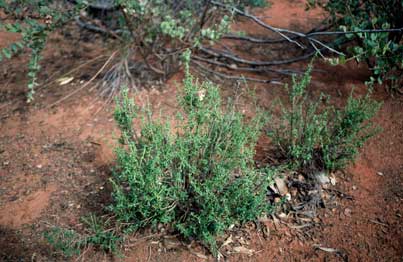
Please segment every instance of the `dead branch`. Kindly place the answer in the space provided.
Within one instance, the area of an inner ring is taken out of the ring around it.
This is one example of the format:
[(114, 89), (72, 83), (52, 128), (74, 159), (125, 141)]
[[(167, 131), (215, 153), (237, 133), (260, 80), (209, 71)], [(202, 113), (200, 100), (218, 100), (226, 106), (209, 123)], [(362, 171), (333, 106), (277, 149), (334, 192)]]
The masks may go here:
[(244, 77), (239, 77), (231, 75), (226, 74), (212, 70), (209, 68), (205, 66), (200, 63), (195, 61), (190, 61), (204, 71), (217, 76), (224, 79), (236, 81), (247, 81), (263, 83), (268, 83), (281, 85), (282, 83), (277, 80), (269, 80), (256, 78)]

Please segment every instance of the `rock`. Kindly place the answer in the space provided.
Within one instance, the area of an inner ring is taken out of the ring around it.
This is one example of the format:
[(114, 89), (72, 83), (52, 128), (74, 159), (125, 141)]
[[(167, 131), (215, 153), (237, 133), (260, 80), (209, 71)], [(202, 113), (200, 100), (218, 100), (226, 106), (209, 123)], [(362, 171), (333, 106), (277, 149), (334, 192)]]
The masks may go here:
[(351, 209), (347, 208), (344, 210), (344, 215), (348, 217), (351, 217), (351, 211), (352, 213)]
[(321, 184), (324, 185), (330, 183), (330, 180), (328, 175), (324, 172), (320, 172), (315, 175), (316, 180)]
[(277, 215), (281, 220), (286, 220), (287, 219), (287, 215), (283, 212), (282, 212)]
[(279, 192), (276, 187), (277, 186), (271, 185), (269, 186), (272, 191), (276, 194), (279, 194)]
[(330, 179), (330, 183), (334, 186), (336, 185), (337, 181), (335, 176), (333, 175), (332, 175), (328, 178)]
[(287, 201), (291, 201), (292, 197), (291, 199), (291, 194), (289, 193), (288, 192), (285, 196), (285, 197)]
[(276, 177), (274, 180), (277, 188), (280, 194), (280, 195), (284, 196), (289, 193), (288, 188), (285, 183), (284, 178)]
[(381, 176), (385, 175), (381, 172), (377, 172), (377, 175)]

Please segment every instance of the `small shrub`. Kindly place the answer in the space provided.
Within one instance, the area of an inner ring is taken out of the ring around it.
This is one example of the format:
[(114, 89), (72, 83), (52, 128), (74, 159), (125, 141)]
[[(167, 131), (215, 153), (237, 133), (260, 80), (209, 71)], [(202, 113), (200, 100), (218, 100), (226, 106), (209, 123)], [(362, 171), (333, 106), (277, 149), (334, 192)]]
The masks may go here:
[[(184, 112), (177, 117), (178, 125), (170, 125), (169, 121), (153, 120), (151, 112), (136, 108), (125, 92), (117, 102), (115, 118), (122, 132), (121, 145), (116, 149), (117, 165), (112, 181), (114, 186), (112, 211), (117, 215), (118, 220), (131, 224), (132, 229), (161, 224), (169, 224), (184, 237), (201, 240), (214, 253), (216, 249), (215, 236), (219, 235), (231, 225), (255, 219), (269, 208), (268, 204), (265, 200), (268, 178), (255, 169), (253, 160), (255, 143), (264, 122), (262, 114), (247, 122), (231, 101), (224, 111), (218, 88), (209, 82), (200, 83), (191, 76), (187, 67), (184, 83), (184, 93), (178, 98)], [(132, 127), (132, 118), (142, 116), (142, 126)], [(136, 131), (141, 133), (136, 137)]]
[(114, 228), (105, 228), (110, 226), (109, 220), (104, 221), (92, 214), (87, 217), (82, 218), (83, 221), (87, 228), (84, 234), (79, 233), (74, 230), (55, 227), (45, 233), (44, 236), (48, 243), (56, 250), (60, 251), (65, 257), (71, 257), (80, 254), (82, 249), (91, 245), (103, 251), (119, 254), (118, 246), (122, 239), (118, 234)]
[(55, 249), (63, 253), (63, 255), (67, 257), (71, 257), (75, 255), (79, 255), (83, 246), (83, 241), (77, 233), (73, 230), (67, 230), (56, 227), (44, 233), (44, 236), (48, 243)]
[(268, 134), (274, 140), (277, 149), (285, 160), (294, 168), (329, 170), (334, 170), (343, 168), (350, 162), (354, 160), (359, 150), (368, 139), (376, 133), (378, 129), (369, 121), (378, 111), (381, 104), (370, 99), (369, 93), (363, 97), (355, 98), (351, 94), (345, 107), (341, 109), (336, 109), (327, 103), (323, 109), (320, 105), (321, 101), (328, 100), (323, 96), (315, 102), (308, 100), (306, 93), (306, 89), (310, 82), (310, 75), (312, 67), (310, 66), (307, 71), (301, 79), (293, 78), (293, 83), (289, 95), (289, 101), (291, 105), (289, 108), (283, 106), (283, 114), (281, 118), (280, 125)]

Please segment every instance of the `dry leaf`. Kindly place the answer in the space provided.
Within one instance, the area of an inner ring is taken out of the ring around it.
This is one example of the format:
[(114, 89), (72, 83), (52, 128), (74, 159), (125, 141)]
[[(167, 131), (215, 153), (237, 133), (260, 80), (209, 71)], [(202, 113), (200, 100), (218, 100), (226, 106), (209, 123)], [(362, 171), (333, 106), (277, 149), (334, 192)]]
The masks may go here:
[(221, 246), (222, 247), (223, 247), (230, 244), (231, 243), (233, 243), (232, 236), (231, 234), (223, 243)]
[(59, 84), (61, 86), (65, 85), (71, 82), (72, 80), (73, 82), (74, 77), (64, 77), (60, 78), (56, 80)]
[(252, 249), (249, 249), (242, 246), (237, 246), (239, 247), (234, 247), (234, 252), (244, 254), (246, 254), (250, 256), (254, 254), (252, 253), (256, 252)]

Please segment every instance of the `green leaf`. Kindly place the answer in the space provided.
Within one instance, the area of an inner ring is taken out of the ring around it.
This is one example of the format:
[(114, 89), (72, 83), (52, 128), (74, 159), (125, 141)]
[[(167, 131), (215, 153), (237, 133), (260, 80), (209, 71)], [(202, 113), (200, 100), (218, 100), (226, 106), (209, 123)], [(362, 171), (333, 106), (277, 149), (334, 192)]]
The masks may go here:
[(19, 50), (19, 49), (16, 43), (12, 43), (10, 46), (10, 48), (13, 53), (17, 53)]
[(3, 51), (4, 56), (9, 59), (13, 56), (12, 55), (11, 51), (7, 48), (3, 48), (2, 53)]
[(340, 56), (339, 60), (339, 64), (345, 64), (346, 62), (346, 57), (342, 55), (343, 56)]

